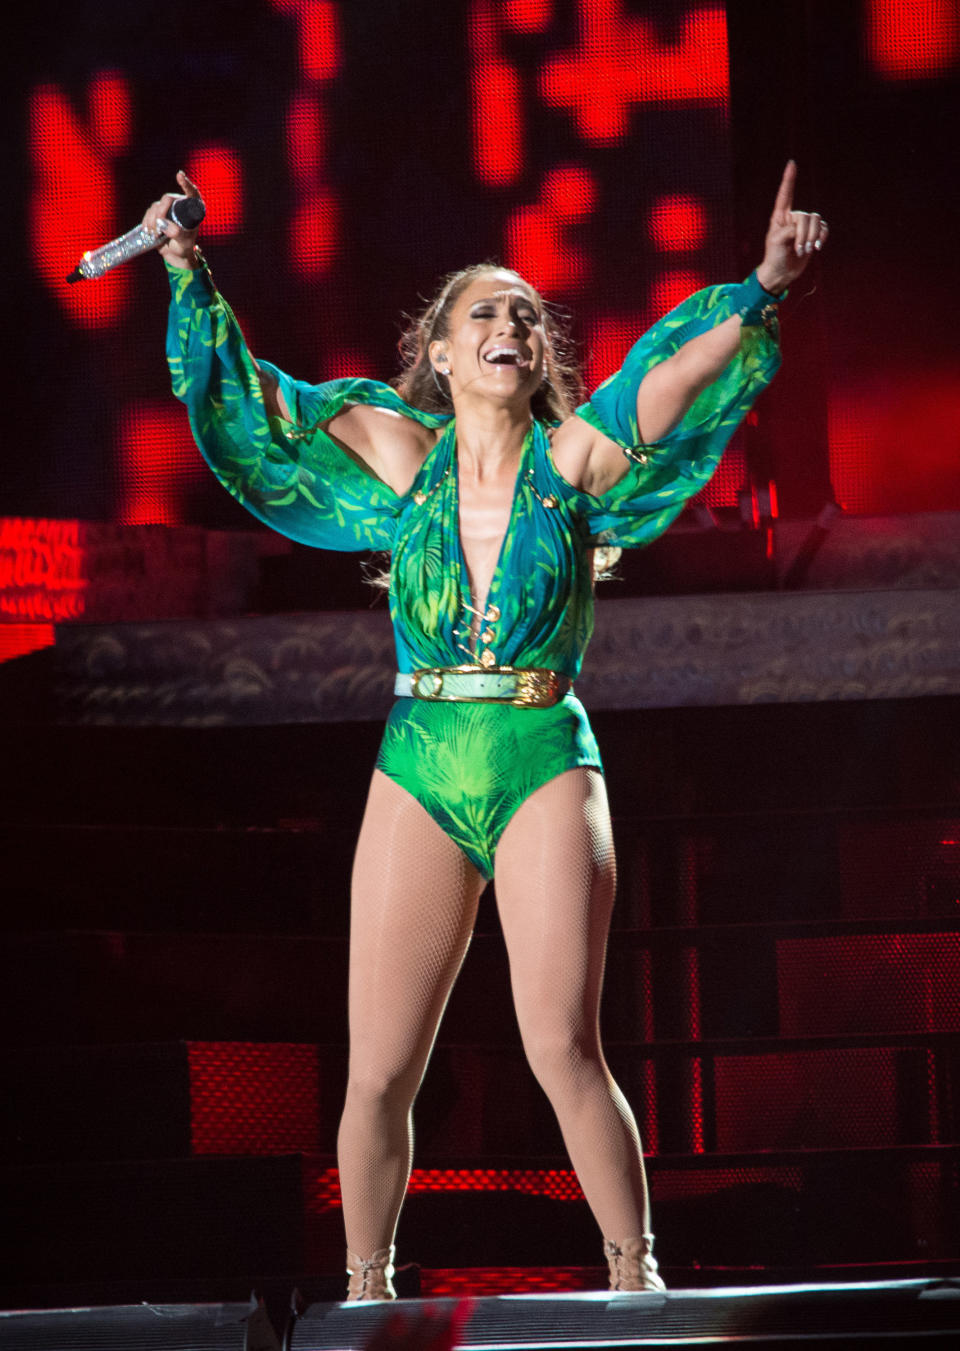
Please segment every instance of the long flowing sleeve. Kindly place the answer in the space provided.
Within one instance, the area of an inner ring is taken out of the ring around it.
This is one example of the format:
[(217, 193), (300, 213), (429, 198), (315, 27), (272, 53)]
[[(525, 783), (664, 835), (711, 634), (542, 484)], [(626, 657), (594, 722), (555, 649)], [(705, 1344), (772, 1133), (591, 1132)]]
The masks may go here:
[[(590, 498), (584, 516), (594, 542), (632, 548), (648, 544), (667, 528), (689, 499), (706, 485), (719, 463), (728, 442), (759, 393), (770, 383), (780, 363), (776, 305), (753, 278), (744, 283), (709, 287), (690, 296), (649, 329), (629, 351), (619, 371), (605, 381), (576, 413), (622, 447), (631, 463), (626, 475), (603, 496)], [(644, 445), (640, 439), (637, 417), (637, 395), (641, 381), (649, 370), (678, 351), (684, 344), (739, 313), (742, 319), (740, 348), (719, 377), (696, 399), (678, 425), (658, 443)]]
[(225, 488), (263, 523), (300, 543), (337, 550), (391, 549), (400, 500), (393, 490), (328, 436), (322, 426), (348, 403), (363, 403), (384, 407), (432, 425), (444, 421), (410, 408), (389, 386), (365, 379), (344, 379), (314, 386), (295, 380), (265, 361), (258, 364), (278, 379), (293, 421), (267, 415), (258, 370), (229, 305), (217, 291), (206, 267), (193, 271), (169, 267), (171, 298), (167, 336), (167, 356), (175, 395), (186, 405), (193, 435), (204, 458)]

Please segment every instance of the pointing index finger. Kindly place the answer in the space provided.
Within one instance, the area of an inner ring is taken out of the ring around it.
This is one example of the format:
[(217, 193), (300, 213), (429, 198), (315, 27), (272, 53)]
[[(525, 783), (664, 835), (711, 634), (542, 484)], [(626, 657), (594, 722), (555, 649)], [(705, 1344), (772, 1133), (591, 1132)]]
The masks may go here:
[(792, 208), (794, 190), (797, 173), (797, 165), (795, 160), (791, 159), (787, 163), (778, 190), (773, 211), (773, 219), (779, 223), (785, 223)]
[(200, 197), (200, 192), (196, 185), (189, 179), (184, 171), (180, 169), (176, 176), (179, 183), (188, 197)]

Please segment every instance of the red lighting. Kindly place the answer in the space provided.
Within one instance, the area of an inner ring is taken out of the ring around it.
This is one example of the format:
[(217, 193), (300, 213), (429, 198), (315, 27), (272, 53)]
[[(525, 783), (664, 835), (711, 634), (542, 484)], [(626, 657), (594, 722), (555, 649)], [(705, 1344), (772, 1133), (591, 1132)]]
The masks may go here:
[(631, 345), (644, 330), (641, 316), (626, 316), (604, 315), (589, 335), (586, 347), (584, 374), (588, 389), (593, 389), (618, 369)]
[(897, 1137), (897, 1089), (896, 1064), (899, 1053), (888, 1048), (864, 1047), (854, 1048), (717, 1056), (714, 1066), (716, 1150), (733, 1153), (775, 1149), (873, 1147), (902, 1143)]
[(55, 632), (53, 624), (16, 624), (0, 623), (0, 663), (52, 646), (55, 642)]
[(648, 306), (648, 322), (653, 323), (693, 293), (703, 288), (707, 283), (702, 274), (688, 269), (669, 269), (657, 275), (651, 288)]
[[(85, 605), (85, 592), (90, 583), (85, 573), (85, 554), (80, 521), (4, 518), (0, 522), (0, 617), (22, 620), (45, 620), (57, 622), (83, 617)], [(13, 625), (26, 630), (32, 625)], [(45, 632), (47, 626), (39, 624), (38, 629)]]
[(316, 1150), (319, 1131), (317, 1047), (311, 1045), (240, 1043), (188, 1043), (188, 1047), (191, 1105), (191, 1142), (194, 1155), (221, 1154), (269, 1155)]
[(372, 362), (366, 354), (355, 348), (345, 348), (324, 353), (323, 379), (354, 378), (376, 378)]
[(707, 232), (707, 213), (702, 203), (694, 196), (687, 194), (674, 194), (657, 198), (651, 208), (650, 221), (650, 235), (657, 249), (663, 251), (690, 251), (703, 247)]
[(305, 77), (316, 82), (330, 81), (339, 73), (342, 62), (336, 6), (333, 0), (272, 0), (275, 7), (281, 12), (295, 17), (298, 27), (300, 65)]
[(682, 950), (682, 977), (684, 989), (684, 1003), (686, 1010), (686, 1022), (685, 1035), (692, 1040), (699, 1040), (701, 1036), (701, 1012), (698, 949), (690, 947)]
[(580, 166), (568, 166), (552, 170), (545, 179), (542, 194), (543, 202), (565, 219), (573, 221), (589, 214), (595, 209), (597, 192), (595, 183), (589, 171)]
[[(828, 436), (831, 481), (838, 499), (850, 513), (883, 515), (928, 509), (931, 502), (938, 502), (940, 510), (960, 509), (960, 380), (955, 369), (901, 368), (896, 382), (881, 373), (846, 384), (831, 392), (828, 410)], [(909, 475), (903, 473), (904, 446), (912, 446)]]
[(866, 45), (871, 64), (886, 80), (936, 79), (954, 66), (960, 57), (960, 13), (955, 0), (868, 0), (866, 19)]
[[(525, 1195), (547, 1197), (564, 1202), (579, 1202), (585, 1199), (573, 1170), (546, 1170), (528, 1169), (518, 1170), (451, 1168), (445, 1169), (415, 1169), (411, 1173), (408, 1190), (412, 1193), (463, 1192), (516, 1192)], [(341, 1206), (338, 1172), (334, 1167), (319, 1170), (308, 1183), (307, 1208), (313, 1214)]]
[(474, 168), (480, 180), (493, 186), (503, 186), (515, 180), (520, 174), (524, 159), (521, 93), (518, 73), (500, 54), (498, 18), (491, 0), (474, 0), (468, 20), (468, 30), (471, 58), (471, 92)]
[(552, 0), (502, 0), (502, 8), (504, 20), (517, 33), (534, 33), (543, 32), (549, 25), (552, 15)]
[(653, 280), (646, 309), (639, 314), (631, 316), (603, 316), (591, 334), (587, 347), (585, 372), (588, 388), (593, 388), (618, 368), (629, 348), (650, 325), (691, 294), (706, 285), (702, 275), (691, 270), (670, 269), (659, 274)]
[(739, 492), (746, 478), (746, 463), (743, 449), (736, 439), (728, 448), (716, 471), (702, 493), (702, 500), (707, 507), (730, 507), (737, 505)]
[(729, 89), (726, 17), (723, 8), (697, 8), (685, 13), (676, 43), (660, 43), (653, 22), (627, 14), (623, 0), (579, 0), (580, 45), (546, 62), (541, 70), (540, 93), (548, 104), (569, 110), (581, 136), (595, 145), (611, 144), (626, 137), (631, 104), (653, 101), (707, 102), (726, 106)]
[(690, 1151), (695, 1154), (703, 1154), (705, 1149), (703, 1088), (702, 1059), (695, 1057), (689, 1062), (686, 1088), (687, 1092), (686, 1105), (688, 1124), (688, 1143)]
[(132, 113), (130, 93), (126, 81), (118, 72), (108, 71), (100, 74), (91, 81), (88, 94), (89, 119), (90, 129), (103, 152), (110, 157), (115, 157), (127, 148), (132, 124)]
[(587, 263), (584, 253), (566, 238), (566, 231), (593, 210), (596, 194), (594, 181), (587, 170), (572, 166), (555, 169), (546, 175), (539, 202), (518, 208), (508, 219), (505, 230), (505, 260), (545, 294), (573, 288), (584, 281), (587, 273)]
[(291, 263), (295, 271), (303, 276), (316, 277), (328, 270), (336, 255), (338, 232), (338, 204), (332, 193), (318, 186), (296, 210), (290, 225), (290, 245)]
[(227, 147), (215, 144), (197, 147), (189, 157), (186, 167), (187, 176), (202, 189), (208, 208), (203, 227), (205, 237), (220, 237), (236, 233), (241, 229), (243, 220), (242, 185), (242, 167), (238, 155)]
[(837, 938), (792, 939), (779, 941), (777, 951), (780, 1034), (785, 1037), (835, 1035), (863, 1031), (866, 1026), (875, 1033), (930, 1032), (960, 1030), (960, 933), (944, 932), (935, 934), (853, 935)]
[(291, 101), (286, 118), (287, 157), (295, 179), (309, 183), (315, 180), (322, 167), (325, 155), (326, 129), (323, 107), (314, 94), (297, 94)]
[(435, 1298), (464, 1294), (475, 1296), (488, 1296), (518, 1292), (524, 1293), (585, 1290), (595, 1290), (597, 1286), (597, 1273), (589, 1268), (569, 1267), (532, 1268), (528, 1267), (472, 1267), (468, 1268), (425, 1268), (421, 1270), (420, 1288), (422, 1297)]
[(112, 72), (94, 77), (90, 87), (91, 105), (88, 119), (81, 117), (64, 91), (55, 84), (39, 85), (30, 97), (30, 146), (34, 180), (30, 204), (32, 253), (37, 270), (71, 320), (81, 327), (101, 328), (112, 324), (124, 309), (130, 293), (131, 279), (129, 268), (116, 268), (98, 280), (67, 284), (66, 277), (87, 253), (121, 233), (115, 207), (116, 197), (110, 159), (128, 140), (130, 101), (124, 81)]
[(123, 410), (120, 426), (119, 448), (121, 492), (115, 519), (123, 523), (137, 525), (153, 523), (167, 525), (181, 524), (184, 518), (183, 495), (192, 483), (204, 481), (207, 473), (194, 446), (186, 419), (180, 410), (166, 402), (131, 403)]

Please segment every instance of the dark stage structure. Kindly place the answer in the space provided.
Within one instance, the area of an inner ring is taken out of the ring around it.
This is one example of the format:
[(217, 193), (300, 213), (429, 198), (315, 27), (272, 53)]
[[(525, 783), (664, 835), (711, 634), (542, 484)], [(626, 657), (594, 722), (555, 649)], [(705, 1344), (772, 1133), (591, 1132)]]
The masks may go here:
[(351, 857), (395, 670), (389, 622), (353, 555), (319, 554), (259, 529), (203, 468), (163, 370), (163, 270), (149, 257), (77, 288), (62, 282), (82, 252), (131, 227), (183, 164), (209, 200), (205, 250), (256, 351), (305, 379), (394, 374), (398, 316), (447, 269), (490, 256), (516, 266), (570, 311), (589, 382), (606, 373), (653, 317), (700, 284), (744, 276), (758, 260), (771, 193), (788, 154), (799, 159), (804, 199), (830, 216), (830, 254), (783, 308), (785, 366), (706, 491), (656, 545), (624, 558), (602, 590), (580, 694), (597, 731), (610, 789), (620, 875), (602, 1018), (611, 1067), (634, 1107), (648, 1156), (659, 1258), (669, 1294), (606, 1297), (596, 1232), (548, 1105), (524, 1063), (491, 889), (416, 1108), (416, 1164), (397, 1242), (407, 1312), (476, 1301), (456, 1344), (478, 1348), (673, 1345), (947, 1346), (960, 1340), (960, 401), (955, 331), (957, 188), (949, 157), (960, 74), (960, 15), (937, 1), (472, 0), (459, 6), (347, 4), (344, 0), (226, 0), (145, 11), (113, 0), (69, 16), (42, 0), (21, 17), (11, 172), (26, 188), (13, 246), (24, 324), (0, 497), (0, 800), (5, 943), (0, 1192), (11, 1247), (0, 1274), (0, 1347), (360, 1348), (378, 1331), (383, 1308), (341, 1308), (342, 1226), (334, 1147), (346, 1071), (346, 955)]

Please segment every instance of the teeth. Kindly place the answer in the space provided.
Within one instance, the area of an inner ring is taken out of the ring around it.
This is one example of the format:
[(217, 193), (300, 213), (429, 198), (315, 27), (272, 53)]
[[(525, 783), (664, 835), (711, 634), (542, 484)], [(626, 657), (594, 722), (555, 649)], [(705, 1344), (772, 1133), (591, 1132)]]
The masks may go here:
[(484, 359), (492, 364), (513, 364), (524, 366), (529, 364), (514, 347), (498, 347), (486, 353)]

